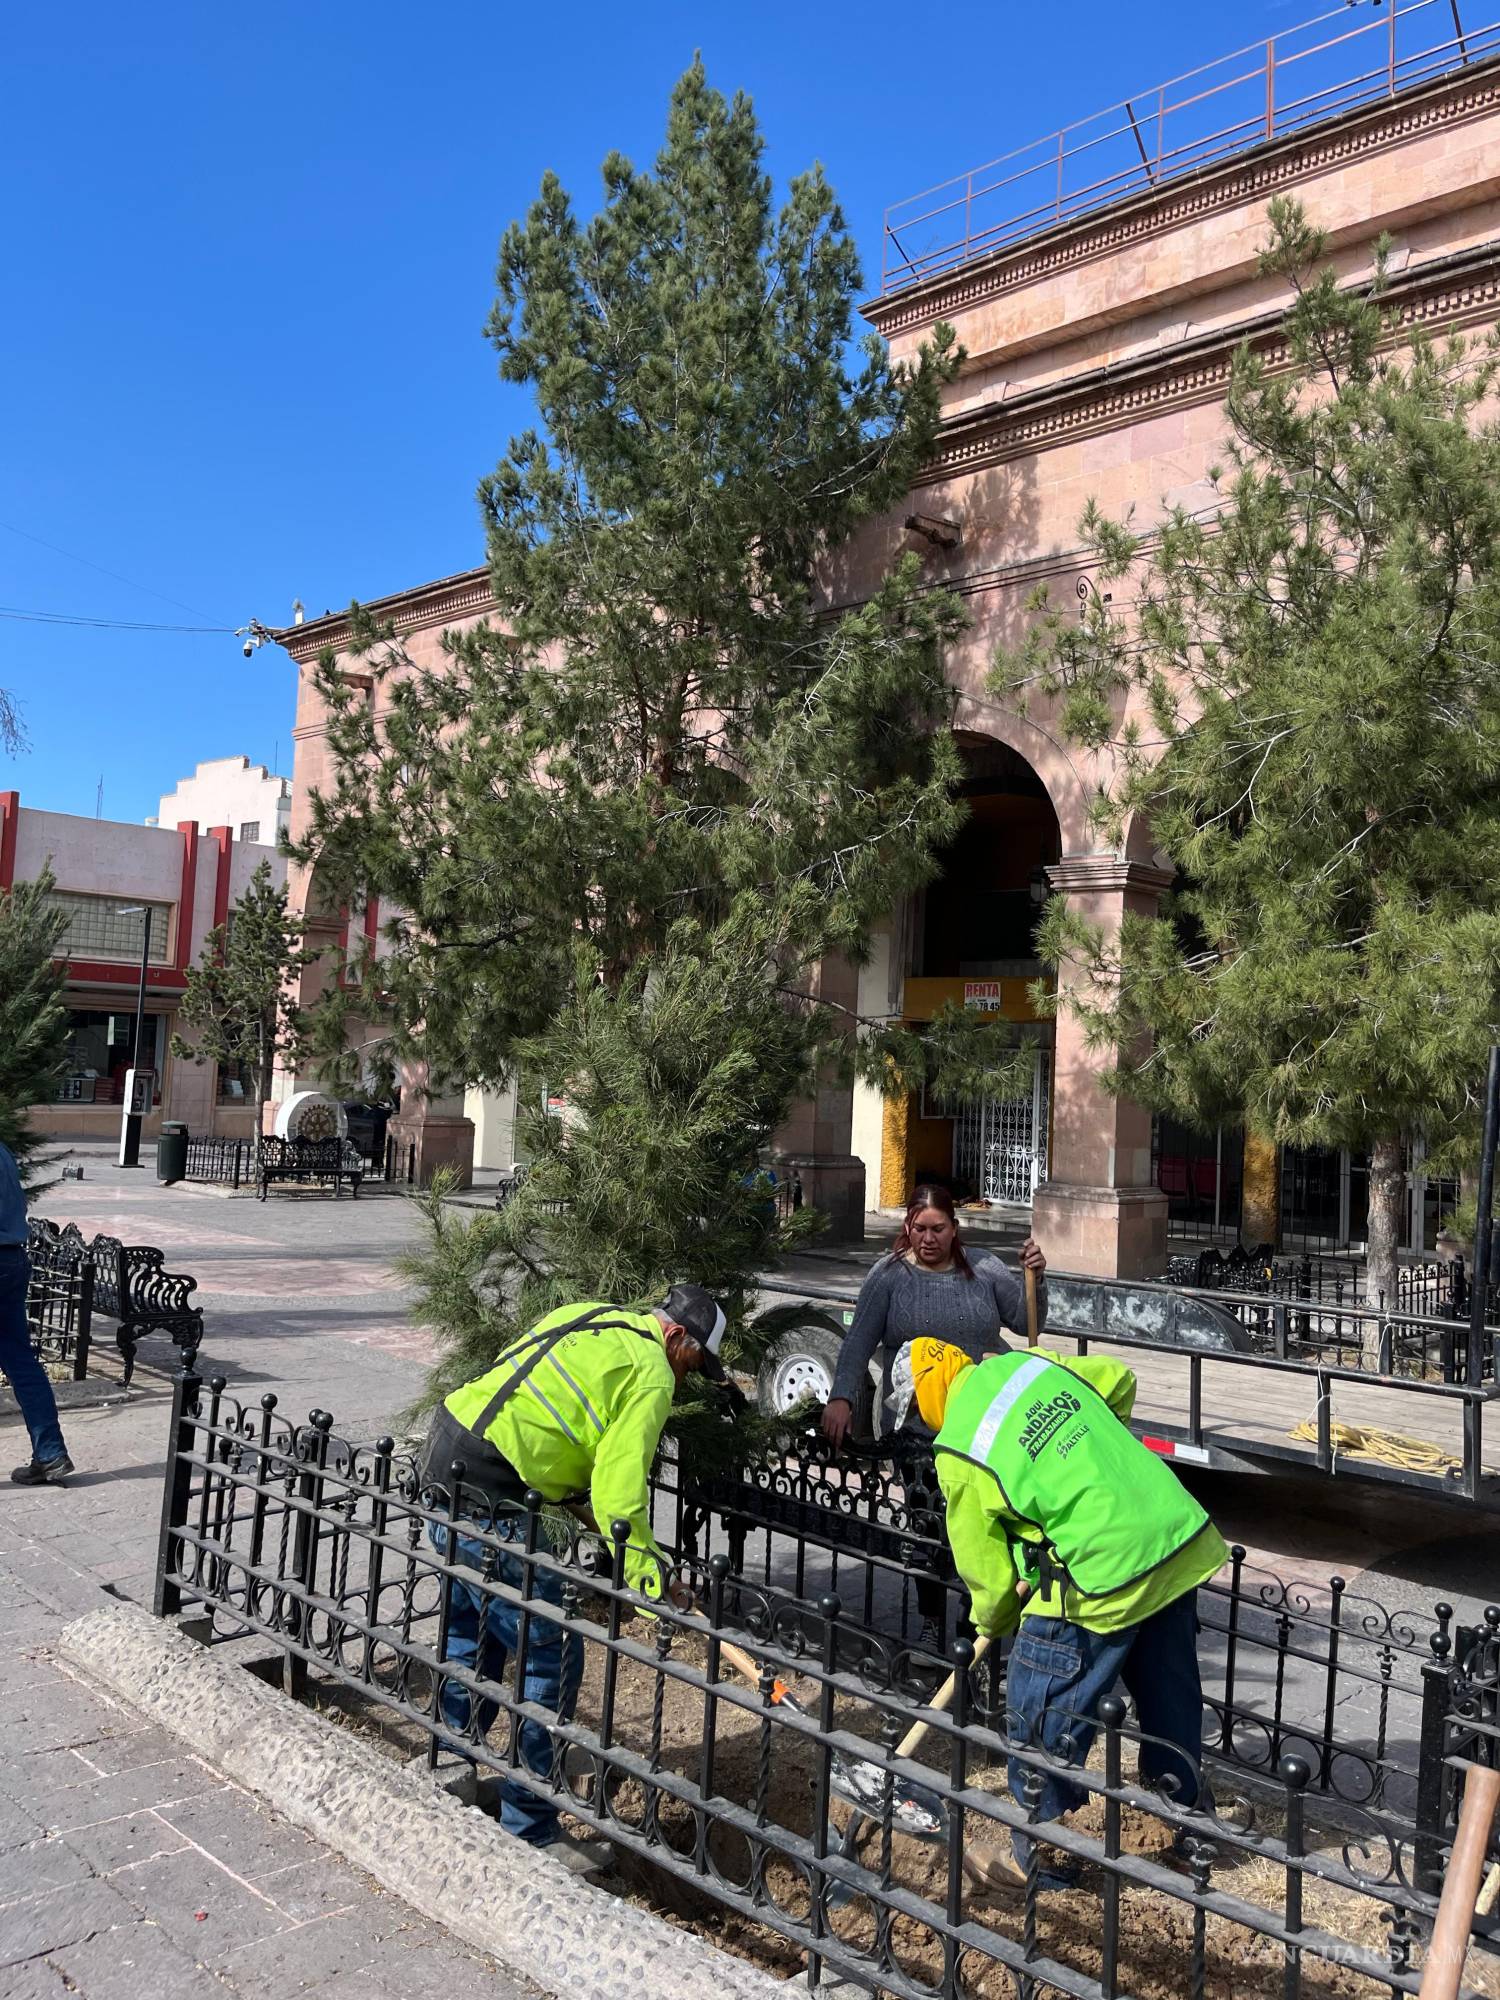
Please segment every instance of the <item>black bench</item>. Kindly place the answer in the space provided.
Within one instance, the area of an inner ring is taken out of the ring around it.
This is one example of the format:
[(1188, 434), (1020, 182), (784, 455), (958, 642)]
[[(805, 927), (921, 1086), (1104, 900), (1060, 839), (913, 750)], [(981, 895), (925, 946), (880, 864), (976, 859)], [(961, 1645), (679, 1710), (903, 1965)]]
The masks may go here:
[(74, 1223), (62, 1228), (36, 1217), (28, 1223), (28, 1252), (31, 1268), (27, 1305), (28, 1321), (38, 1355), (72, 1362), (73, 1379), (84, 1380), (94, 1316), (103, 1315), (116, 1321), (116, 1342), (124, 1362), (123, 1383), (131, 1383), (139, 1340), (151, 1333), (166, 1333), (180, 1350), (184, 1368), (192, 1367), (203, 1337), (202, 1309), (189, 1303), (198, 1283), (193, 1276), (165, 1271), (163, 1251), (151, 1246), (126, 1246), (116, 1237), (101, 1234), (86, 1243)]
[(265, 1137), (261, 1138), (256, 1170), (258, 1199), (265, 1201), (271, 1183), (281, 1181), (332, 1184), (335, 1200), (343, 1183), (348, 1183), (355, 1198), (368, 1169), (364, 1157), (347, 1139), (335, 1138), (312, 1140)]

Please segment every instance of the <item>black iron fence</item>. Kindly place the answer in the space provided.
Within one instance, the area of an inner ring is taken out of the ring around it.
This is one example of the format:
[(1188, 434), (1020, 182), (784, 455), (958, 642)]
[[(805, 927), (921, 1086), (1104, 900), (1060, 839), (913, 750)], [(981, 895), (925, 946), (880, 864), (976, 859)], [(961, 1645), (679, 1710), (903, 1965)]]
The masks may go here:
[(68, 1368), (74, 1381), (86, 1379), (91, 1344), (95, 1289), (95, 1258), (74, 1227), (69, 1239), (34, 1222), (28, 1228), (29, 1272), (25, 1305), (28, 1334), (35, 1354), (45, 1363)]
[(254, 1140), (246, 1138), (190, 1138), (187, 1144), (185, 1179), (190, 1182), (229, 1186), (236, 1189), (254, 1182)]
[[(338, 1437), (327, 1413), (289, 1421), (269, 1394), (249, 1408), (186, 1373), (177, 1381), (154, 1604), (219, 1639), (257, 1634), (279, 1653), (286, 1679), (430, 1756), (451, 1751), (557, 1805), (614, 1843), (623, 1873), (657, 1902), (729, 1927), (771, 1967), (832, 1973), (906, 2000), (1058, 1992), (1082, 2000), (1157, 1990), (1202, 1998), (1211, 1987), (1294, 2000), (1363, 1978), (1378, 1992), (1413, 1993), (1452, 1816), (1418, 1820), (1424, 1691), (1449, 1642), (1450, 1613), (1402, 1621), (1333, 1582), (1322, 1592), (1290, 1589), (1235, 1559), (1227, 1579), (1204, 1594), (1206, 1700), (1203, 1775), (1219, 1804), (1192, 1810), (1132, 1774), (1142, 1737), (1118, 1699), (1102, 1704), (1100, 1741), (1086, 1764), (1046, 1753), (1006, 1710), (1002, 1673), (962, 1638), (939, 1661), (885, 1626), (879, 1589), (867, 1618), (861, 1566), (887, 1563), (883, 1547), (852, 1548), (840, 1525), (863, 1518), (860, 1483), (833, 1477), (821, 1543), (783, 1521), (747, 1525), (772, 1542), (765, 1575), (738, 1571), (727, 1543), (737, 1524), (704, 1487), (665, 1478), (656, 1517), (679, 1592), (650, 1606), (624, 1585), (624, 1524), (608, 1540), (539, 1505), (506, 1517), (463, 1511), (461, 1487), (439, 1495), (387, 1437), (366, 1445)], [(559, 1640), (578, 1668), (577, 1694), (558, 1711), (525, 1698), (514, 1677), (536, 1634)], [(517, 1635), (509, 1656), (453, 1645), (458, 1603), (502, 1606)], [(1041, 1818), (1043, 1785), (1063, 1771), (1086, 1800), (1068, 1819)], [(1083, 1868), (1077, 1890), (1049, 1895), (1038, 1876), (1062, 1854)], [(1033, 1842), (1020, 1885), (1005, 1887), (1005, 1843), (1018, 1830)], [(788, 1494), (805, 1499), (818, 1480), (800, 1444), (786, 1469)], [(854, 1593), (824, 1589), (816, 1565), (837, 1553)], [(885, 1479), (888, 1512), (907, 1503), (894, 1464), (860, 1474)], [(936, 1678), (950, 1662), (957, 1676), (949, 1712), (934, 1705)], [(936, 1837), (915, 1838), (903, 1802), (919, 1800)], [(928, 1725), (922, 1753), (896, 1751), (914, 1719)], [(898, 1523), (931, 1543), (926, 1503)], [(741, 1678), (730, 1653), (747, 1647), (756, 1678)]]

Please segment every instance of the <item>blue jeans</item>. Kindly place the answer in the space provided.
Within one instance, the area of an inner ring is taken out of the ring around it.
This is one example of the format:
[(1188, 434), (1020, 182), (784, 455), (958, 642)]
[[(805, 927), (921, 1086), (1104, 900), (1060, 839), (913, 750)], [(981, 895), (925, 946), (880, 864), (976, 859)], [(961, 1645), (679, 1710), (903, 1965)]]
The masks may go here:
[(9, 1380), (29, 1432), (34, 1460), (47, 1463), (67, 1455), (52, 1385), (32, 1348), (26, 1315), (29, 1263), (24, 1249), (17, 1246), (0, 1247), (0, 1369)]
[[(487, 1680), (498, 1681), (519, 1643), (520, 1607), (499, 1596), (481, 1592), (458, 1578), (452, 1582), (445, 1658), (467, 1667)], [(518, 1698), (557, 1712), (561, 1721), (570, 1719), (583, 1672), (582, 1641), (545, 1616), (532, 1615), (525, 1660), (518, 1663), (516, 1681)], [(559, 1808), (522, 1784), (508, 1780), (501, 1786), (501, 1823), (506, 1831), (531, 1844), (543, 1846), (559, 1836)], [(428, 1535), (440, 1553), (518, 1591), (525, 1587), (521, 1558), (498, 1553), (476, 1537), (454, 1532), (452, 1550), (448, 1549), (450, 1531), (443, 1523), (431, 1522)], [(475, 1704), (464, 1685), (444, 1678), (439, 1699), (443, 1720), (456, 1736), (486, 1736), (499, 1714), (499, 1703), (481, 1696)], [(546, 1778), (553, 1768), (553, 1744), (547, 1727), (527, 1719), (519, 1731), (519, 1752), (529, 1770)], [(556, 1571), (537, 1566), (532, 1572), (532, 1598), (560, 1607), (564, 1580)], [(519, 1518), (514, 1524), (496, 1524), (500, 1539), (520, 1542), (526, 1527)]]
[[(1008, 1666), (1007, 1703), (1014, 1739), (1069, 1763), (1084, 1764), (1096, 1732), (1098, 1704), (1119, 1679), (1132, 1697), (1143, 1736), (1139, 1757), (1142, 1780), (1185, 1808), (1198, 1804), (1202, 1729), (1202, 1694), (1196, 1646), (1196, 1592), (1191, 1590), (1143, 1622), (1111, 1634), (1094, 1633), (1070, 1621), (1038, 1616), (1023, 1618)], [(1038, 1811), (1040, 1820), (1055, 1820), (1085, 1802), (1086, 1791), (1061, 1776), (1046, 1771)], [(1024, 1806), (1028, 1764), (1014, 1757), (1008, 1764), (1009, 1784), (1016, 1801)], [(1068, 1875), (1043, 1869), (1037, 1877), (1042, 1888), (1064, 1886)], [(1032, 1843), (1015, 1833), (1012, 1842), (1018, 1864), (1025, 1867)]]

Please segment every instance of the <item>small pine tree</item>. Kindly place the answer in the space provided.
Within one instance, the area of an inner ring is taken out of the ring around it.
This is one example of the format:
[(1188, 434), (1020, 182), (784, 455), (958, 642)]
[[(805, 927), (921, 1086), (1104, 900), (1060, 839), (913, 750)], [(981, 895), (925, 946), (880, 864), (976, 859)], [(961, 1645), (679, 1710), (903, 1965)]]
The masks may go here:
[(41, 1142), (30, 1126), (31, 1107), (51, 1100), (63, 1063), (67, 1037), (67, 1018), (62, 996), (64, 968), (57, 954), (68, 919), (48, 901), (55, 882), (49, 870), (37, 878), (0, 893), (0, 1139), (16, 1157), (22, 1181), (35, 1193), (36, 1151)]
[(307, 1047), (307, 1022), (296, 998), (296, 974), (318, 957), (318, 949), (305, 945), (306, 924), (289, 912), (286, 888), (273, 884), (269, 862), (261, 862), (224, 926), (215, 927), (206, 938), (198, 963), (189, 969), (179, 1017), (199, 1032), (196, 1042), (173, 1036), (173, 1054), (196, 1062), (243, 1068), (250, 1075), (256, 1107), (255, 1144), (259, 1146), (276, 1063), (297, 1064)]
[(1369, 1289), (1393, 1301), (1404, 1195), (1403, 1136), (1423, 1132), (1431, 1146), (1473, 1147), (1488, 1048), (1500, 1035), (1500, 426), (1492, 415), (1500, 345), (1404, 334), (1381, 309), (1386, 249), (1377, 249), (1375, 286), (1343, 286), (1323, 264), (1326, 242), (1294, 202), (1275, 201), (1261, 269), (1293, 290), (1283, 332), (1291, 366), (1278, 374), (1248, 344), (1236, 355), (1227, 403), (1229, 476), (1214, 509), (1175, 512), (1146, 536), (1089, 508), (1082, 529), (1107, 579), (1136, 587), (1091, 599), (1081, 624), (1046, 607), (1023, 648), (999, 662), (998, 684), (1014, 702), (1047, 695), (1074, 741), (1119, 756), (1119, 780), (1100, 800), (1100, 821), (1116, 840), (1136, 813), (1182, 873), (1165, 922), (1127, 915), (1116, 941), (1054, 904), (1044, 925), (1044, 954), (1076, 969), (1071, 999), (1096, 1046), (1119, 1052), (1112, 1086), (1200, 1127), (1235, 1114), (1275, 1141), (1369, 1148)]

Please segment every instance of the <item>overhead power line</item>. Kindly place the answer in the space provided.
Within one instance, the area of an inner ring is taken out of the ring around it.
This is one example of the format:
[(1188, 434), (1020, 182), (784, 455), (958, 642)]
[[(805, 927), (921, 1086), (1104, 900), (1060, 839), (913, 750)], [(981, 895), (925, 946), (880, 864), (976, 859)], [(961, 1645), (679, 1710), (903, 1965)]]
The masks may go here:
[(198, 607), (194, 607), (79, 555), (5, 521), (0, 521), (0, 529), (40, 546), (71, 561), (79, 563), (145, 594), (150, 595), (199, 617), (209, 617)]
[(185, 625), (123, 620), (0, 606), (0, 618), (30, 622), (97, 629), (168, 633), (213, 634), (233, 634), (237, 628), (202, 625)]

